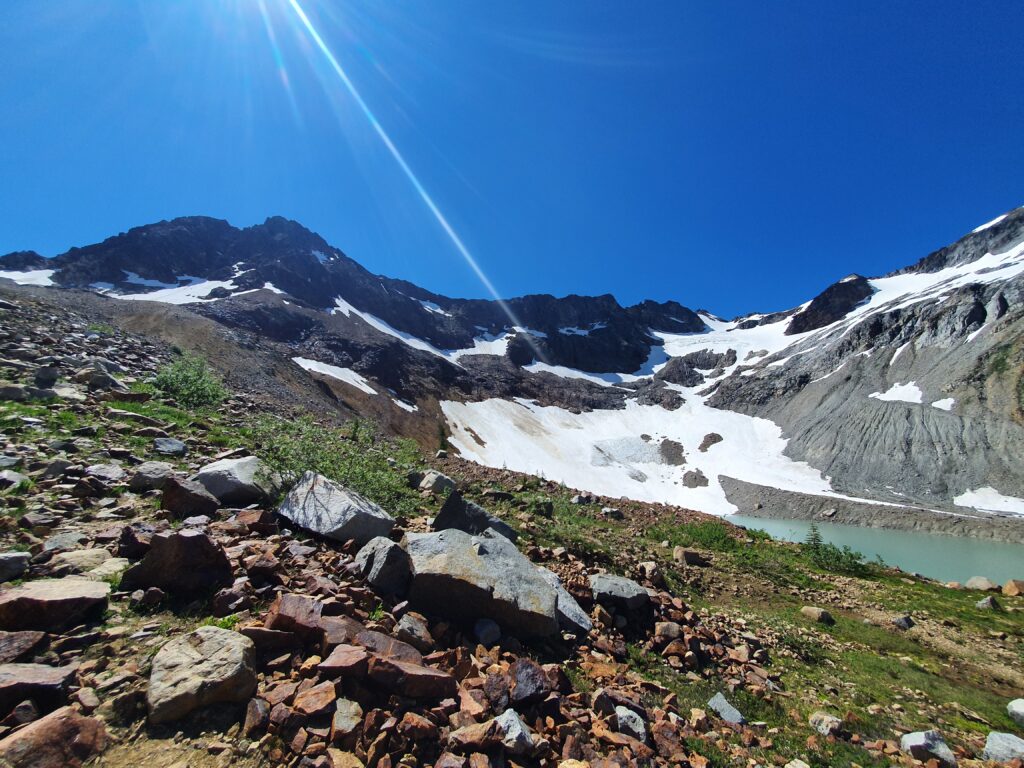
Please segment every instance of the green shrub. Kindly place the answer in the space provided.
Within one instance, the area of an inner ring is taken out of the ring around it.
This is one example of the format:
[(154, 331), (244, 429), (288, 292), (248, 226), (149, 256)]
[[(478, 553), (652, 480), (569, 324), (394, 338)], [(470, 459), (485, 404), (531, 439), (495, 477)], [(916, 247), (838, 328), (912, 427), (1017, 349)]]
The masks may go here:
[(656, 541), (668, 540), (671, 546), (697, 547), (720, 552), (731, 552), (738, 548), (740, 543), (734, 536), (734, 528), (724, 523), (712, 520), (692, 523), (673, 523), (669, 522), (659, 523), (650, 528), (647, 537)]
[(830, 543), (820, 541), (816, 544), (803, 543), (802, 548), (812, 564), (821, 569), (829, 572), (857, 576), (864, 576), (871, 572), (870, 566), (864, 562), (864, 555), (860, 552), (853, 550), (847, 545), (840, 547)]
[(211, 372), (205, 360), (200, 357), (192, 355), (185, 355), (160, 370), (154, 381), (155, 386), (182, 406), (192, 409), (210, 408), (220, 404), (225, 398), (227, 393), (218, 377)]
[[(309, 415), (289, 421), (267, 415), (255, 421), (248, 430), (252, 451), (290, 484), (307, 471), (316, 472), (355, 490), (393, 514), (413, 516), (420, 500), (418, 494), (408, 486), (405, 466), (418, 464), (418, 453), (414, 443), (404, 440), (391, 442), (378, 438), (368, 426), (355, 420), (347, 430), (319, 425)], [(394, 458), (394, 467), (388, 460)]]

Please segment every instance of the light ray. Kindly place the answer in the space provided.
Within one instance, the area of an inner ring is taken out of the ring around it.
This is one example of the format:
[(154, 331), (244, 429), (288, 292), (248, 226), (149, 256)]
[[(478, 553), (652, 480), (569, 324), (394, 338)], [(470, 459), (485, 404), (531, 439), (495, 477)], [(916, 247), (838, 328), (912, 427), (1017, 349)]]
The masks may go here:
[(275, 64), (283, 86), (286, 91), (293, 117), (298, 126), (302, 127), (302, 120), (284, 61), (283, 55), (264, 0), (257, 0), (258, 7), (271, 48)]
[[(288, 0), (289, 4), (312, 40), (328, 62), (407, 178), (467, 264), (506, 315), (513, 327), (523, 327), (512, 309), (504, 300), (472, 254), (446, 218), (362, 97), (360, 93), (307, 15), (298, 0)], [(523, 332), (524, 336), (537, 357), (546, 362), (544, 356), (529, 333)]]

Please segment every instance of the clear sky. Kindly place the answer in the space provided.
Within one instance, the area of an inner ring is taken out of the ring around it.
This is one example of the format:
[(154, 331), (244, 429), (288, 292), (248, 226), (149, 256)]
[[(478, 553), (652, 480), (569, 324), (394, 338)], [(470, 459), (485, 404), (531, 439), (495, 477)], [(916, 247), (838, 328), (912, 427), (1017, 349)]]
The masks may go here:
[[(669, 298), (727, 315), (795, 306), (851, 271), (873, 276), (907, 264), (1024, 201), (1023, 8), (1019, 0), (962, 2), (889, 0), (728, 2), (572, 0), (517, 2), (466, 0), (297, 0), (425, 190), (501, 293), (613, 293), (622, 303)], [(161, 218), (204, 213), (245, 227), (277, 214), (297, 219), (370, 269), (452, 296), (483, 296), (487, 293), (286, 0), (3, 0), (0, 17), (0, 252), (31, 248), (49, 256)]]

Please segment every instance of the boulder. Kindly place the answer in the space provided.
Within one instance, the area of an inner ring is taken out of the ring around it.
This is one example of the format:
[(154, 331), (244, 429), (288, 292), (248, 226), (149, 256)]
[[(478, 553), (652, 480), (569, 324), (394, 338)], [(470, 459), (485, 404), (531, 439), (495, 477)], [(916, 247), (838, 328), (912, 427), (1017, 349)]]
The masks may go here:
[(58, 553), (50, 561), (51, 566), (55, 568), (66, 568), (77, 573), (97, 568), (112, 557), (110, 552), (101, 548), (92, 548), (88, 549), (81, 549)]
[(803, 606), (800, 611), (802, 615), (815, 621), (830, 626), (835, 624), (835, 619), (828, 611), (818, 607), (808, 606)]
[(843, 723), (841, 719), (835, 716), (825, 712), (818, 711), (811, 714), (809, 718), (809, 723), (812, 728), (824, 737), (835, 736), (839, 736), (843, 730)]
[(257, 684), (253, 661), (255, 653), (254, 644), (250, 639), (236, 632), (211, 626), (205, 626), (172, 640), (163, 646), (153, 659), (147, 697), (150, 723), (157, 724), (177, 720), (198, 708), (217, 703), (246, 702), (255, 690)]
[(707, 703), (708, 708), (714, 711), (725, 721), (729, 723), (741, 725), (746, 723), (746, 718), (726, 699), (722, 693), (716, 693)]
[(1016, 699), (1010, 702), (1007, 707), (1007, 712), (1011, 719), (1019, 726), (1024, 727), (1024, 698), (1020, 699)]
[(1019, 596), (1024, 595), (1024, 580), (1016, 579), (1010, 579), (1002, 586), (1002, 594), (1005, 596)]
[(650, 595), (642, 586), (627, 578), (610, 574), (594, 574), (589, 577), (589, 582), (595, 601), (603, 605), (630, 611), (640, 610), (649, 606), (650, 602)]
[(508, 525), (492, 515), (479, 505), (463, 498), (462, 494), (453, 490), (446, 499), (439, 513), (431, 523), (434, 530), (456, 529), (472, 534), (479, 534), (490, 528), (514, 542), (518, 539), (518, 534)]
[(0, 582), (5, 582), (14, 580), (22, 577), (28, 569), (31, 556), (28, 552), (21, 552), (14, 551), (8, 552), (0, 553)]
[(514, 710), (507, 709), (499, 716), (489, 721), (468, 725), (453, 731), (449, 735), (448, 745), (456, 751), (472, 754), (503, 747), (508, 753), (515, 755), (532, 755), (541, 747), (541, 743), (533, 736)]
[(168, 476), (164, 479), (162, 491), (161, 508), (170, 512), (178, 519), (201, 515), (213, 516), (220, 506), (219, 501), (202, 486), (195, 482), (178, 478), (173, 476)]
[(233, 581), (232, 569), (224, 550), (204, 533), (195, 529), (184, 529), (180, 531), (167, 531), (153, 535), (149, 550), (140, 562), (124, 572), (120, 586), (121, 590), (129, 590), (157, 587), (171, 594), (186, 595), (209, 592), (221, 587), (229, 586)]
[(543, 566), (537, 566), (539, 574), (556, 591), (556, 610), (559, 626), (562, 631), (574, 634), (580, 639), (586, 637), (592, 629), (592, 623), (591, 619), (569, 592), (565, 589), (557, 575)]
[(27, 655), (38, 647), (46, 637), (46, 633), (39, 631), (21, 631), (19, 632), (0, 632), (0, 664), (13, 662)]
[(273, 495), (276, 490), (276, 483), (268, 467), (255, 456), (223, 459), (204, 466), (191, 479), (203, 486), (224, 505), (242, 506), (262, 502)]
[(0, 716), (6, 716), (18, 703), (30, 699), (45, 710), (52, 710), (64, 703), (68, 685), (75, 679), (76, 666), (54, 667), (42, 664), (25, 663), (0, 664)]
[(148, 461), (136, 467), (135, 471), (129, 482), (129, 490), (138, 493), (161, 489), (166, 478), (173, 473), (174, 469), (172, 465), (166, 462)]
[(411, 564), (408, 554), (397, 544), (384, 536), (379, 536), (372, 539), (360, 549), (355, 558), (355, 563), (366, 580), (378, 593), (388, 595), (404, 594), (411, 576)]
[(1019, 758), (1024, 759), (1024, 740), (1012, 734), (994, 731), (989, 733), (981, 759), (1003, 763)]
[(403, 544), (412, 562), (412, 577), (409, 594), (410, 601), (429, 614), (440, 614), (473, 621), (480, 618), (492, 618), (514, 634), (544, 636), (554, 634), (558, 628), (557, 593), (537, 569), (508, 539), (489, 530), (476, 537), (456, 529), (432, 533), (407, 535)]
[(0, 740), (0, 762), (12, 768), (80, 768), (84, 762), (103, 751), (106, 746), (106, 732), (102, 721), (81, 715), (70, 707), (63, 707)]
[(56, 632), (102, 615), (108, 605), (109, 584), (76, 578), (62, 578), (64, 579), (31, 581), (16, 587), (0, 592), (0, 630), (35, 630)]
[(965, 585), (966, 588), (971, 590), (986, 591), (999, 591), (999, 586), (986, 577), (978, 576), (969, 578)]
[(179, 457), (183, 457), (187, 454), (188, 446), (182, 441), (178, 439), (167, 437), (156, 437), (153, 442), (153, 448), (155, 452), (164, 455)]
[(328, 538), (339, 541), (353, 540), (361, 545), (378, 536), (388, 536), (396, 522), (387, 512), (357, 493), (313, 472), (306, 472), (288, 494), (278, 509), (279, 514), (301, 527)]
[(441, 699), (454, 696), (457, 690), (457, 681), (451, 674), (426, 666), (393, 658), (382, 658), (374, 656), (370, 658), (368, 674), (371, 680), (391, 691), (406, 697), (419, 698)]
[(939, 731), (935, 730), (924, 731), (905, 734), (900, 740), (900, 749), (914, 758), (923, 762), (935, 760), (944, 768), (956, 768), (957, 762), (955, 755), (945, 742)]
[(89, 466), (85, 468), (84, 472), (86, 476), (98, 479), (106, 483), (113, 484), (120, 483), (126, 476), (125, 470), (118, 465), (113, 463), (103, 463)]
[(976, 608), (985, 610), (1002, 611), (1002, 606), (994, 596), (990, 595), (975, 603)]
[(631, 709), (621, 705), (615, 707), (614, 711), (615, 715), (615, 730), (637, 740), (642, 743), (646, 743), (647, 739), (647, 731), (646, 724), (642, 717)]
[(420, 490), (427, 491), (433, 494), (441, 494), (447, 491), (454, 491), (456, 487), (455, 482), (447, 476), (435, 470), (429, 470), (424, 475), (418, 486)]

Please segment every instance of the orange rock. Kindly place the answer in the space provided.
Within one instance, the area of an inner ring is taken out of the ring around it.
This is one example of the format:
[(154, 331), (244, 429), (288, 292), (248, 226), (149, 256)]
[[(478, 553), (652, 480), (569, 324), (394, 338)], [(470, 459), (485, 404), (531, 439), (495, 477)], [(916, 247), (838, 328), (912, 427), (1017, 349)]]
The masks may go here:
[(79, 768), (85, 760), (103, 751), (106, 745), (106, 732), (102, 722), (96, 719), (82, 716), (69, 707), (63, 707), (10, 735), (0, 741), (0, 761), (12, 768)]

